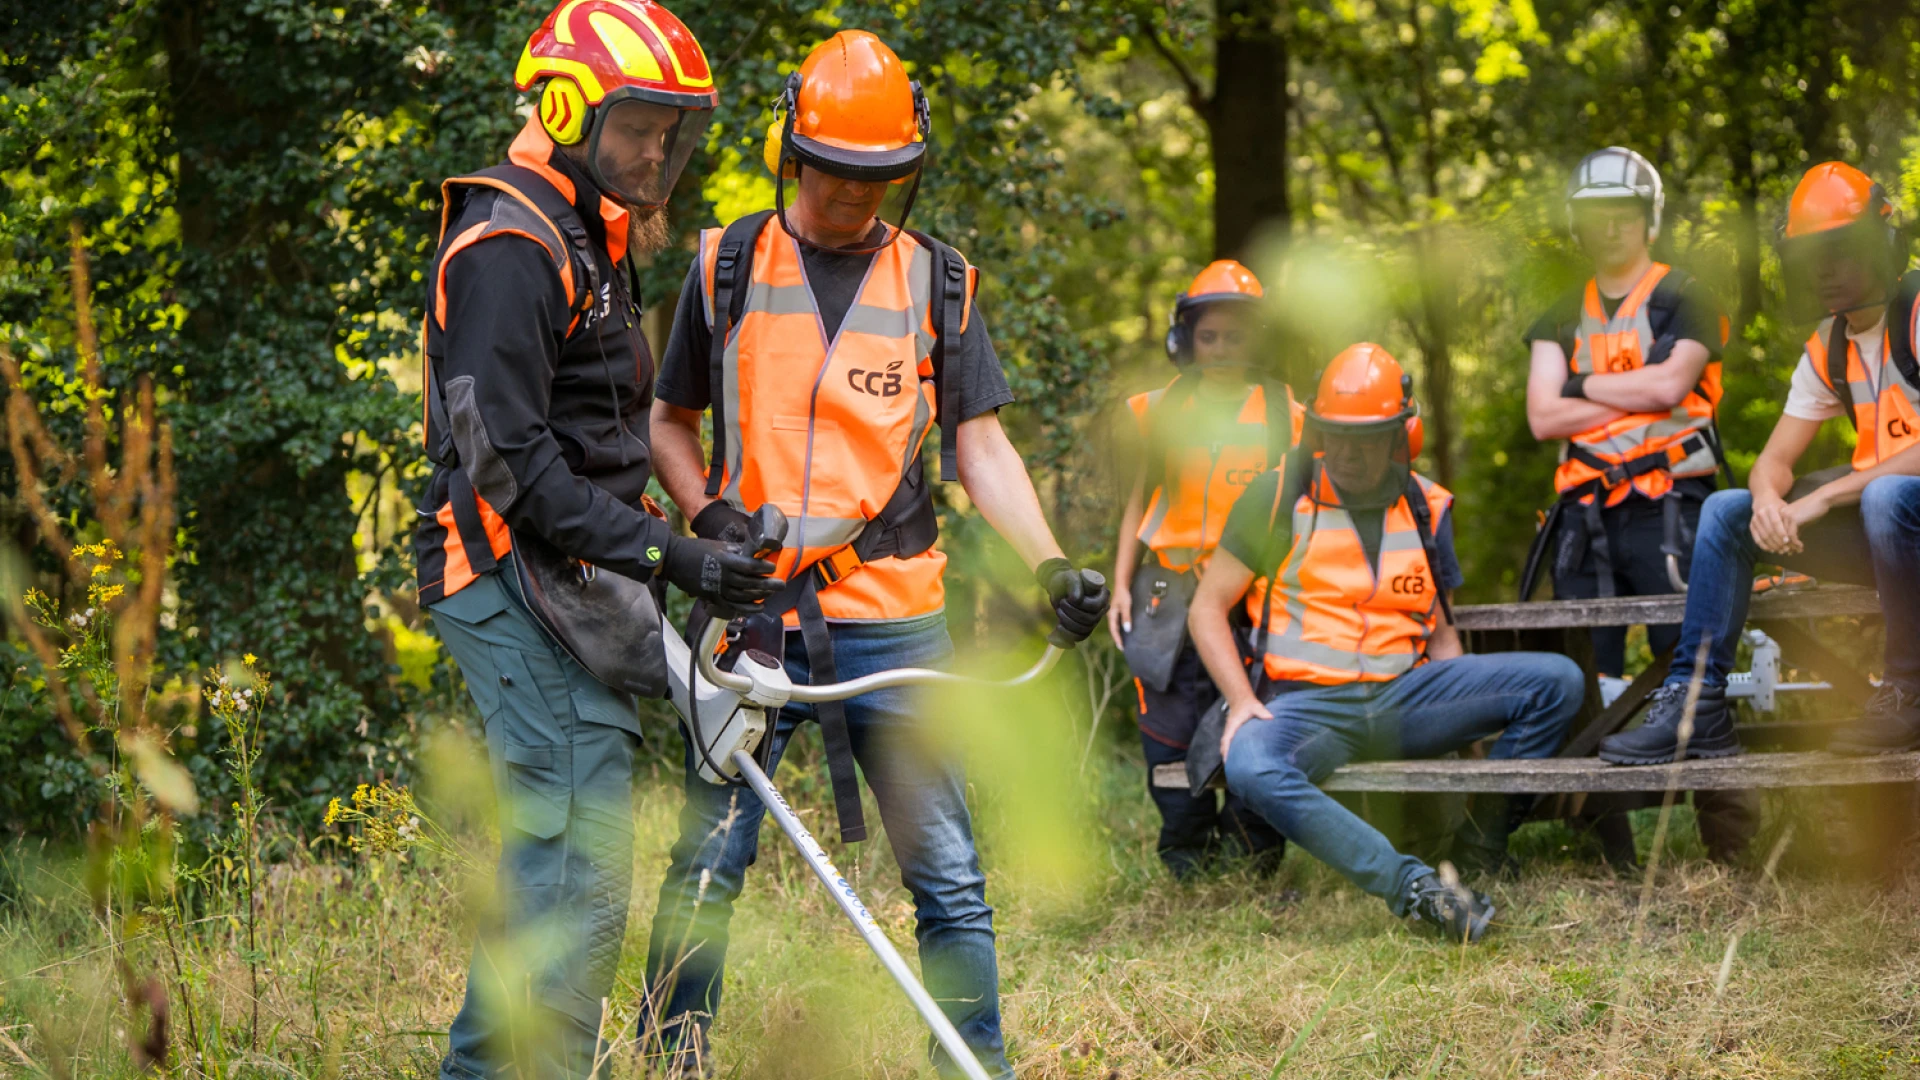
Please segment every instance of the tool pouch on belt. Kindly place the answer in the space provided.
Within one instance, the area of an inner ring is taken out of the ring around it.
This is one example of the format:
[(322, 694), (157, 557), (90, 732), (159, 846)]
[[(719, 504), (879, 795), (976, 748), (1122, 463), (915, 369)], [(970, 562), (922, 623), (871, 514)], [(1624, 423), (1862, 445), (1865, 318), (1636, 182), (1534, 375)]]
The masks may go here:
[(644, 697), (663, 697), (668, 686), (658, 604), (650, 585), (573, 560), (532, 532), (516, 529), (514, 536), (516, 585), (528, 609), (562, 648), (595, 678), (612, 687)]
[(1165, 691), (1169, 685), (1175, 663), (1187, 641), (1187, 615), (1190, 602), (1197, 587), (1197, 575), (1191, 571), (1177, 572), (1163, 566), (1157, 558), (1150, 558), (1136, 570), (1132, 583), (1131, 629), (1125, 635), (1123, 652), (1131, 671), (1145, 685), (1157, 691)]

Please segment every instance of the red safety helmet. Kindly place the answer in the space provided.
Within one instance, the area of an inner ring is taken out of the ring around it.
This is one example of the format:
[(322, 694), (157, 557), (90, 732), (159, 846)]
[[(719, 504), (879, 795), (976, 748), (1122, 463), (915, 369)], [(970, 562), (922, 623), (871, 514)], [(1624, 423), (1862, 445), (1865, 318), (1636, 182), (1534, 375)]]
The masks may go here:
[(1376, 343), (1362, 342), (1351, 346), (1339, 353), (1323, 372), (1315, 397), (1306, 412), (1306, 429), (1317, 436), (1357, 436), (1404, 429), (1408, 460), (1418, 456), (1423, 446), (1423, 427), (1412, 391), (1412, 379), (1393, 356)]
[(706, 56), (687, 26), (654, 0), (563, 0), (531, 36), (515, 69), (515, 87), (525, 91), (544, 81), (538, 112), (544, 129), (556, 143), (567, 146), (586, 143), (589, 174), (604, 192), (634, 207), (664, 206), (693, 151), (700, 145), (719, 98)]
[(1264, 296), (1263, 287), (1255, 275), (1236, 260), (1224, 259), (1212, 262), (1200, 272), (1176, 301), (1170, 315), (1165, 345), (1168, 356), (1177, 366), (1191, 363), (1193, 356), (1193, 326), (1202, 310), (1215, 303), (1258, 303)]

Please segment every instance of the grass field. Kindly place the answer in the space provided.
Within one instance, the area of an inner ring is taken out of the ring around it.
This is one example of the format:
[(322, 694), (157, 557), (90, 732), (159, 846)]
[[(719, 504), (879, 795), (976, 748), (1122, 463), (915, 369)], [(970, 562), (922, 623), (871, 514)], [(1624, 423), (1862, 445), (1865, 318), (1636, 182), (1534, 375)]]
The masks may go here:
[[(1449, 945), (1409, 928), (1297, 850), (1271, 881), (1233, 872), (1199, 886), (1175, 887), (1159, 869), (1150, 846), (1155, 819), (1133, 759), (1115, 742), (1049, 795), (1085, 806), (1067, 876), (1051, 872), (1046, 851), (1013, 851), (1020, 800), (984, 795), (980, 813), (1000, 933), (1005, 1028), (1021, 1077), (1920, 1077), (1920, 879), (1849, 881), (1819, 869), (1836, 838), (1825, 802), (1809, 794), (1775, 801), (1752, 865), (1732, 870), (1703, 861), (1685, 807), (1676, 812), (1648, 904), (1641, 906), (1642, 877), (1609, 873), (1592, 843), (1557, 825), (1531, 825), (1520, 837), (1527, 867), (1520, 882), (1495, 886), (1501, 921), (1482, 947)], [(450, 862), (296, 856), (266, 875), (258, 908), (264, 933), (258, 1049), (247, 1049), (248, 977), (228, 918), (210, 917), (174, 948), (157, 929), (128, 945), (134, 966), (162, 973), (172, 990), (173, 1075), (252, 1077), (431, 1077), (458, 1002), (468, 950), (467, 875)], [(780, 1079), (924, 1076), (921, 1026), (785, 843), (765, 843), (736, 922), (728, 996), (715, 1035), (723, 1076)], [(11, 896), (0, 912), (0, 1074), (94, 1077), (128, 1074), (122, 980), (65, 864), (17, 847), (6, 859)], [(630, 1036), (646, 935), (679, 796), (656, 767), (637, 801), (640, 861), (624, 964), (608, 1027)], [(910, 956), (911, 912), (883, 843), (830, 849)], [(811, 822), (825, 824), (818, 770), (803, 762), (781, 772)], [(211, 1053), (192, 1071), (180, 1052), (190, 1025)], [(635, 1076), (629, 1047), (615, 1049), (607, 1074)], [(1642, 849), (1653, 831), (1653, 812), (1641, 812)]]

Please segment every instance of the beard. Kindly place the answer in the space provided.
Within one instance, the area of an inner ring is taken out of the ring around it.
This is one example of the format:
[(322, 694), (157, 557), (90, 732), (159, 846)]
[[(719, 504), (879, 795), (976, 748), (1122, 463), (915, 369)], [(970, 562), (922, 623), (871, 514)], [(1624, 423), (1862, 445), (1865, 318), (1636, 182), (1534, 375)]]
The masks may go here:
[(668, 211), (665, 206), (630, 208), (628, 218), (628, 252), (638, 255), (651, 255), (664, 250), (671, 244), (671, 231)]

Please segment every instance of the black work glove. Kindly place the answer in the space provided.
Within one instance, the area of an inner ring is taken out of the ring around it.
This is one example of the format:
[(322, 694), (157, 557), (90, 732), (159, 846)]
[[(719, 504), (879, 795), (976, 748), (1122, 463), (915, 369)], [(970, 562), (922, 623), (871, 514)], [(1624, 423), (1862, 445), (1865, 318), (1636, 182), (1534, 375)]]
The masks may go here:
[(1087, 639), (1103, 621), (1112, 599), (1104, 576), (1090, 570), (1076, 570), (1066, 558), (1056, 557), (1043, 561), (1035, 570), (1036, 580), (1046, 592), (1057, 619), (1057, 625), (1048, 637), (1050, 643), (1062, 648), (1070, 648)]
[(713, 540), (677, 536), (670, 536), (661, 566), (666, 579), (690, 595), (706, 600), (716, 613), (728, 617), (749, 612), (786, 585), (784, 579), (771, 576), (776, 568), (774, 564), (741, 552), (738, 546)]
[(745, 543), (750, 537), (751, 525), (749, 516), (722, 500), (712, 501), (694, 517), (690, 524), (695, 537), (731, 543)]

